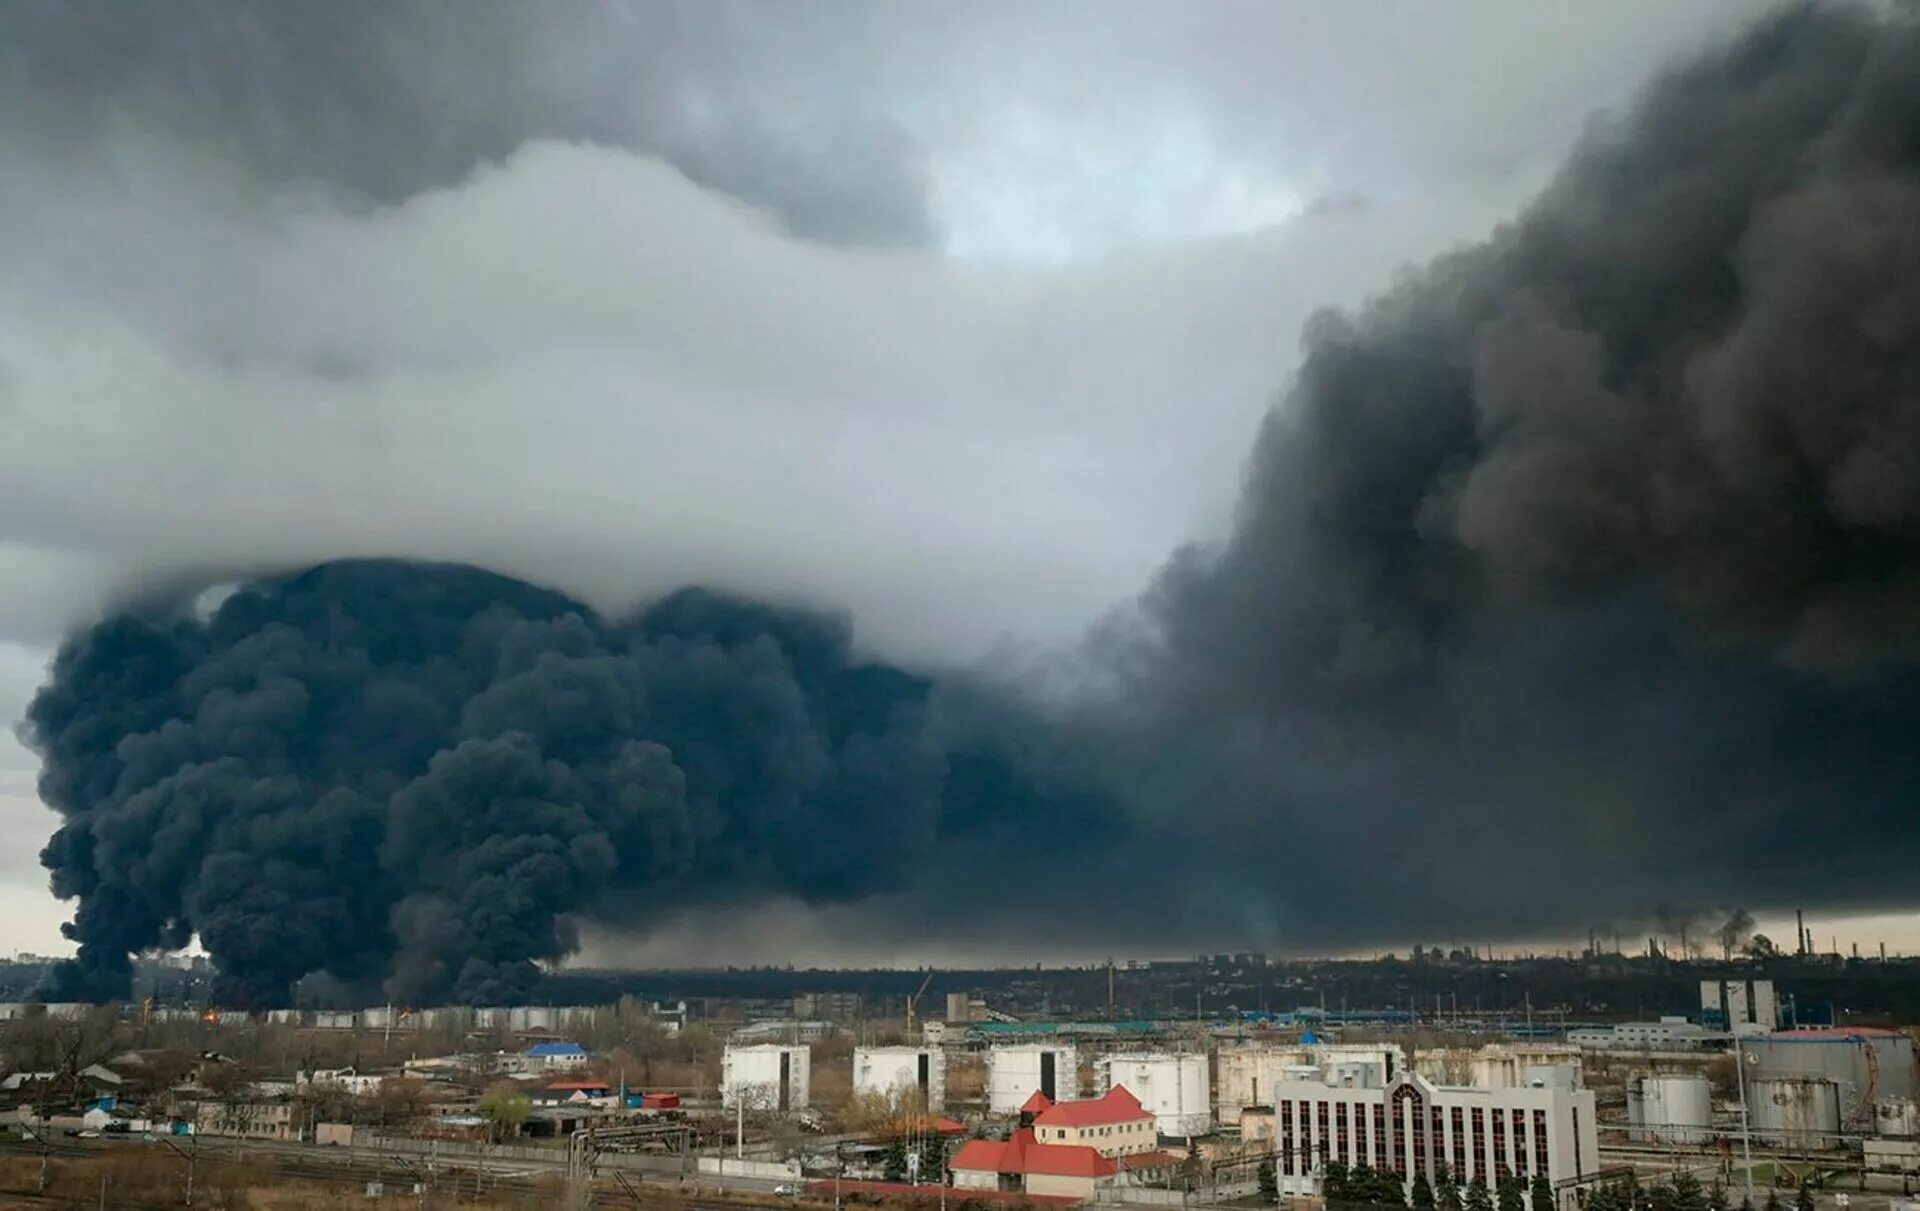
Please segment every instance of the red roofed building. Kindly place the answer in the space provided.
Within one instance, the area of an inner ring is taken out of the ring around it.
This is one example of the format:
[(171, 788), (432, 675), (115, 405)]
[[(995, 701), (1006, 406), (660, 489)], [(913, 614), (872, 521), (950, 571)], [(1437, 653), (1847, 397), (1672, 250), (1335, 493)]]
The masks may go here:
[(1021, 1109), (1023, 1123), (1007, 1141), (971, 1140), (949, 1162), (955, 1187), (1091, 1200), (1101, 1187), (1112, 1183), (1123, 1173), (1179, 1164), (1179, 1158), (1157, 1151), (1152, 1115), (1121, 1086), (1101, 1098), (1079, 1102), (1053, 1103), (1037, 1092)]
[(1023, 1109), (1022, 1123), (1032, 1126), (1037, 1142), (1050, 1145), (1086, 1146), (1109, 1158), (1155, 1152), (1159, 1144), (1153, 1115), (1125, 1086), (1115, 1086), (1100, 1098), (1052, 1103), (1037, 1092)]

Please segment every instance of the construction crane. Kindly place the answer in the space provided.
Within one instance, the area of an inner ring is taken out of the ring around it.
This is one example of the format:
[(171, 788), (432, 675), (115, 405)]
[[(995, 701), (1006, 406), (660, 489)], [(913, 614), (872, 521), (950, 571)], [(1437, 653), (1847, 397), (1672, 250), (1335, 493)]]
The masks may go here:
[(919, 1001), (926, 991), (931, 981), (933, 973), (930, 969), (918, 989), (913, 995), (907, 998), (905, 1016), (907, 1033), (910, 1037), (914, 1029), (916, 1008)]

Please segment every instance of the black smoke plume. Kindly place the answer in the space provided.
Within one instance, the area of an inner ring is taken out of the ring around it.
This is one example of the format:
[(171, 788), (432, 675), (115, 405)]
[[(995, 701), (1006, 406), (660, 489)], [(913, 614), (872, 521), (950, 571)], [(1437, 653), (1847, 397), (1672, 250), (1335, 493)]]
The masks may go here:
[[(1132, 810), (1028, 760), (1031, 720), (1017, 712), (984, 750), (950, 744), (927, 680), (853, 659), (840, 623), (695, 592), (610, 621), (561, 596), (469, 570), (351, 563), (241, 589), (207, 621), (158, 609), (112, 618), (69, 642), (26, 730), (46, 761), (42, 794), (67, 820), (45, 852), (59, 893), (76, 898), (77, 983), (118, 992), (129, 952), (199, 935), (248, 999), (268, 1001), (306, 971), (388, 981), (399, 997), (515, 995), (583, 915), (639, 924), (677, 904), (772, 893), (841, 900), (936, 880), (1005, 886), (1010, 853), (1047, 853), (1079, 872), (1092, 839), (1110, 839), (1129, 871), (1080, 899), (1074, 928), (1109, 940), (1328, 947), (1423, 935), (1471, 944), (1728, 905), (1911, 904), (1920, 763), (1920, 35), (1907, 12), (1811, 4), (1771, 14), (1737, 41), (1657, 81), (1628, 114), (1596, 123), (1542, 197), (1484, 243), (1444, 256), (1354, 314), (1324, 314), (1309, 325), (1299, 379), (1263, 425), (1230, 538), (1177, 556), (1142, 600), (1137, 629), (1109, 628), (1074, 725)], [(331, 173), (381, 195), (382, 176), (347, 156)]]
[(1231, 539), (1175, 559), (1144, 606), (1154, 636), (1142, 682), (1160, 701), (1153, 723), (1186, 730), (1185, 763), (1147, 771), (1178, 797), (1202, 767), (1244, 834), (1352, 861), (1300, 864), (1279, 908), (1324, 936), (1374, 937), (1411, 918), (1507, 937), (1612, 915), (1634, 920), (1683, 888), (1701, 905), (1808, 898), (1908, 901), (1920, 783), (1920, 414), (1920, 40), (1911, 12), (1810, 4), (1771, 16), (1731, 44), (1657, 81), (1625, 116), (1594, 125), (1542, 197), (1485, 243), (1444, 256), (1354, 314), (1323, 314), (1307, 327), (1303, 369), (1260, 433)]
[(164, 604), (115, 616), (71, 638), (29, 711), (23, 734), (44, 758), (40, 795), (66, 818), (42, 855), (59, 896), (76, 898), (77, 961), (61, 970), (62, 995), (125, 996), (131, 952), (201, 940), (222, 973), (227, 1004), (284, 1002), (294, 981), (314, 971), (362, 984), (378, 979), (395, 999), (497, 1003), (526, 995), (546, 960), (573, 948), (572, 920), (599, 911), (632, 925), (708, 900), (785, 894), (818, 904), (896, 889), (936, 845), (1012, 826), (1036, 836), (1049, 820), (1087, 821), (1107, 809), (1048, 770), (1036, 774), (978, 729), (945, 723), (930, 680), (854, 657), (843, 619), (695, 590), (679, 591), (627, 619), (607, 619), (557, 593), (466, 567), (365, 560), (242, 586), (204, 620)]

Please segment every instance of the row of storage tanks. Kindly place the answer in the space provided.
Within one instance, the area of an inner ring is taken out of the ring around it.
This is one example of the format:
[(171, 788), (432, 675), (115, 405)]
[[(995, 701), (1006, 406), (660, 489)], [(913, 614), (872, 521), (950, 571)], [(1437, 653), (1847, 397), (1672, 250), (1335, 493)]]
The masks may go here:
[[(1219, 1053), (1217, 1098), (1212, 1064), (1206, 1052), (1124, 1052), (1101, 1055), (1093, 1062), (1093, 1097), (1122, 1085), (1154, 1115), (1159, 1134), (1178, 1139), (1207, 1133), (1217, 1121), (1233, 1123), (1247, 1106), (1267, 1104), (1280, 1082), (1307, 1079), (1342, 1087), (1385, 1088), (1408, 1063), (1399, 1044), (1312, 1044), (1223, 1048)], [(1414, 1068), (1437, 1083), (1494, 1087), (1544, 1085), (1571, 1088), (1579, 1084), (1578, 1050), (1562, 1044), (1494, 1045), (1455, 1053), (1419, 1052)], [(1010, 1117), (1037, 1091), (1056, 1101), (1082, 1097), (1077, 1049), (1059, 1042), (997, 1045), (988, 1052), (987, 1107), (991, 1114)], [(810, 1051), (805, 1044), (729, 1045), (723, 1058), (722, 1103), (779, 1111), (806, 1107), (810, 1090)], [(944, 1108), (946, 1056), (939, 1047), (857, 1047), (853, 1057), (853, 1091), (861, 1094), (916, 1087), (932, 1111)]]
[[(1899, 1137), (1920, 1136), (1920, 1103), (1916, 1102), (1916, 1064), (1913, 1038), (1892, 1031), (1842, 1030), (1784, 1032), (1741, 1040), (1736, 1055), (1744, 1073), (1746, 1102), (1754, 1136), (1760, 1142), (1788, 1148), (1828, 1148), (1840, 1146), (1844, 1136), (1876, 1135)], [(1633, 1079), (1627, 1089), (1629, 1136), (1650, 1143), (1688, 1143), (1703, 1139), (1716, 1130), (1709, 1081), (1695, 1074), (1655, 1073)]]
[[(1118, 1053), (1101, 1057), (1096, 1065), (1096, 1096), (1117, 1085), (1125, 1086), (1154, 1114), (1160, 1134), (1185, 1138), (1210, 1131), (1214, 1118), (1209, 1100), (1210, 1072), (1206, 1054)], [(778, 1111), (802, 1110), (810, 1102), (811, 1052), (806, 1044), (729, 1045), (723, 1052), (721, 1090), (723, 1106)], [(1021, 1044), (995, 1047), (988, 1054), (987, 1100), (990, 1113), (1012, 1116), (1037, 1091), (1056, 1101), (1081, 1097), (1077, 1050), (1068, 1045)], [(853, 1056), (853, 1090), (857, 1095), (917, 1089), (931, 1112), (945, 1108), (946, 1054), (939, 1047), (857, 1047)]]

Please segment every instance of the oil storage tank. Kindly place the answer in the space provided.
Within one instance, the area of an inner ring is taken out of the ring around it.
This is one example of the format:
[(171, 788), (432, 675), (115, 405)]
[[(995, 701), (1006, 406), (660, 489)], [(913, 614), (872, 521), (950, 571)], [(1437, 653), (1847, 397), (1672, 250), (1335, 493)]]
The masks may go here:
[(1744, 1039), (1738, 1044), (1747, 1081), (1802, 1077), (1831, 1082), (1837, 1099), (1840, 1127), (1849, 1132), (1867, 1133), (1876, 1129), (1876, 1103), (1917, 1096), (1914, 1039), (1903, 1032), (1865, 1027), (1783, 1031)]
[(1885, 1136), (1906, 1137), (1920, 1136), (1920, 1103), (1910, 1097), (1881, 1099), (1875, 1106), (1875, 1129), (1877, 1134)]
[(917, 1092), (926, 1110), (936, 1112), (944, 1109), (945, 1099), (946, 1056), (943, 1049), (935, 1047), (891, 1046), (856, 1047), (853, 1059), (853, 1091), (864, 1094), (888, 1094), (911, 1090)]
[(1705, 1139), (1712, 1128), (1710, 1083), (1700, 1075), (1653, 1073), (1632, 1078), (1627, 1087), (1629, 1138), (1636, 1141), (1663, 1144), (1693, 1143)]
[(1104, 1057), (1099, 1064), (1099, 1092), (1103, 1094), (1116, 1086), (1125, 1086), (1155, 1117), (1155, 1127), (1160, 1135), (1185, 1139), (1208, 1133), (1213, 1121), (1210, 1099), (1210, 1067), (1205, 1053), (1142, 1053), (1117, 1053)]
[(1754, 1134), (1761, 1140), (1779, 1147), (1798, 1149), (1826, 1149), (1838, 1147), (1841, 1121), (1840, 1089), (1834, 1082), (1818, 1077), (1795, 1076), (1749, 1080), (1746, 1093)]
[(1217, 1112), (1219, 1121), (1228, 1123), (1236, 1121), (1247, 1106), (1272, 1104), (1275, 1088), (1285, 1077), (1288, 1069), (1307, 1064), (1310, 1058), (1308, 1049), (1302, 1045), (1257, 1045), (1249, 1047), (1222, 1047), (1217, 1056)]
[(1059, 1044), (1007, 1044), (993, 1047), (988, 1054), (988, 1106), (991, 1114), (1012, 1116), (1037, 1091), (1052, 1101), (1073, 1100), (1079, 1095), (1076, 1051), (1073, 1047)]
[(810, 1094), (810, 1048), (804, 1044), (760, 1044), (756, 1045), (728, 1045), (723, 1051), (721, 1086), (723, 1107), (785, 1112), (806, 1108)]

